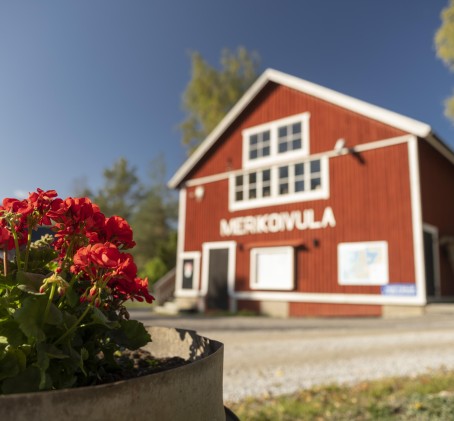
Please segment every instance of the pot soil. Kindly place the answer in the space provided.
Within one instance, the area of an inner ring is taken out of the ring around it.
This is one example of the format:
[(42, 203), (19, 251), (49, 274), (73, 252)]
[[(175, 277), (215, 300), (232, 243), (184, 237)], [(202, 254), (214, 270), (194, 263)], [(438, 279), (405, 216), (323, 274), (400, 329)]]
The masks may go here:
[(0, 419), (21, 421), (58, 419), (69, 421), (82, 419), (88, 421), (123, 421), (160, 420), (158, 421), (226, 420), (226, 413), (223, 406), (222, 385), (223, 359), (223, 344), (198, 335), (194, 331), (170, 328), (152, 327), (149, 330), (153, 341), (143, 349), (159, 359), (170, 359), (172, 365), (177, 361), (177, 367), (155, 373), (99, 385), (53, 391), (4, 395), (0, 395)]

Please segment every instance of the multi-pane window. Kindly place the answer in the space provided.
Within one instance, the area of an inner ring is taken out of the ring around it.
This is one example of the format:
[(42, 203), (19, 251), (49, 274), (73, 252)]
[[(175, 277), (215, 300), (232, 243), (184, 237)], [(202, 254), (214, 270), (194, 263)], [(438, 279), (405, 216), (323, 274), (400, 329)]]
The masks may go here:
[(294, 165), (294, 180), (295, 192), (303, 192), (305, 189), (305, 180), (304, 178), (305, 174), (304, 170), (305, 164), (303, 163), (299, 163)]
[(279, 176), (279, 187), (278, 191), (280, 195), (289, 193), (289, 167), (287, 166), (281, 166), (283, 167), (279, 167), (279, 172), (278, 170)]
[(278, 127), (278, 154), (284, 153), (288, 151), (298, 150), (302, 148), (302, 131), (301, 122), (296, 123)]
[(249, 137), (249, 159), (254, 160), (259, 158), (266, 157), (270, 155), (270, 130), (265, 131), (254, 134)]
[(301, 114), (295, 115), (243, 130), (243, 163), (245, 168), (255, 168), (269, 162), (270, 163), (276, 160), (282, 162), (288, 158), (303, 157), (309, 155), (309, 120), (310, 114), (306, 112)]
[(238, 202), (242, 201), (244, 198), (243, 178), (243, 175), (237, 175), (235, 178), (235, 201)]
[(310, 189), (313, 190), (317, 190), (321, 188), (321, 167), (320, 160), (315, 160), (310, 162)]
[(235, 183), (234, 187), (235, 191), (235, 201), (240, 202), (246, 200), (252, 200), (271, 196), (271, 169), (264, 169), (266, 170), (252, 172), (242, 175), (235, 176)]
[[(274, 200), (279, 198), (283, 199), (286, 197), (290, 198), (296, 195), (299, 198), (312, 193), (321, 192), (322, 188), (326, 188), (323, 179), (328, 176), (322, 172), (322, 159), (315, 160), (276, 166), (260, 170), (246, 172), (233, 178), (233, 184), (234, 194), (233, 199), (234, 203), (241, 203), (258, 201), (262, 201), (267, 199)], [(313, 198), (318, 197), (318, 193)]]
[(306, 162), (288, 165), (279, 167), (278, 174), (278, 194), (283, 195), (317, 190), (321, 188), (321, 164), (320, 159)]
[(272, 170), (268, 169), (261, 172), (262, 176), (262, 190), (261, 188), (262, 193), (262, 197), (269, 197), (271, 194), (271, 171)]

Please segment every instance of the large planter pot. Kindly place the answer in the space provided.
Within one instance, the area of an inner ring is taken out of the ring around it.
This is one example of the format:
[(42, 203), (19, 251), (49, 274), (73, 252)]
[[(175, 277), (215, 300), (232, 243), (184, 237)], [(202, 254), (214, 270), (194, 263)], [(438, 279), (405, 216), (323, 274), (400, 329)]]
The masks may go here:
[(222, 379), (223, 371), (223, 344), (197, 335), (194, 331), (159, 327), (148, 328), (153, 341), (144, 348), (157, 357), (171, 357), (176, 356), (191, 360), (191, 363), (174, 369), (129, 380), (95, 386), (44, 392), (4, 395), (0, 395), (0, 420), (47, 420), (121, 421), (148, 420), (171, 421), (208, 420), (213, 421), (226, 419), (223, 403)]

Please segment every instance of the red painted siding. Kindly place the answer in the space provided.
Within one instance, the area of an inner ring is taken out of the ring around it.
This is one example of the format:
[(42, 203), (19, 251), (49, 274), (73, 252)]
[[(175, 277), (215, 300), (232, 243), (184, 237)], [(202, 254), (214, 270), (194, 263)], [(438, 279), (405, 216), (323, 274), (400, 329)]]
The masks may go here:
[[(419, 148), (420, 176), (421, 190), (423, 222), (429, 224), (436, 226), (439, 231), (439, 239), (448, 236), (454, 236), (454, 165), (450, 162), (425, 141), (419, 141)], [(440, 262), (441, 294), (445, 296), (454, 296), (454, 272), (445, 249), (442, 247), (439, 252)]]
[(345, 317), (366, 316), (376, 317), (381, 316), (382, 312), (381, 306), (371, 305), (358, 305), (317, 303), (290, 303), (290, 316), (294, 317), (301, 316)]
[[(320, 293), (354, 293), (361, 294), (380, 293), (380, 288), (376, 286), (342, 286), (337, 283), (337, 244), (343, 242), (387, 241), (389, 254), (389, 277), (391, 283), (415, 282), (411, 220), (410, 191), (407, 144), (399, 144), (362, 153), (362, 163), (350, 155), (335, 157), (329, 162), (330, 186), (330, 199), (320, 200), (246, 210), (232, 213), (228, 212), (228, 180), (206, 183), (204, 199), (197, 201), (192, 188), (188, 189), (186, 221), (185, 251), (201, 250), (204, 242), (233, 240), (237, 242), (236, 271), (236, 290), (249, 290), (250, 252), (251, 247), (282, 245), (288, 242), (293, 244), (300, 243), (303, 247), (296, 248), (296, 291)], [(314, 209), (316, 221), (321, 219), (326, 206), (332, 207), (336, 220), (336, 227), (328, 227), (323, 229), (237, 236), (221, 237), (219, 227), (222, 218), (297, 210)], [(319, 245), (314, 247), (314, 240), (318, 240)]]
[(224, 172), (229, 169), (242, 169), (242, 130), (251, 127), (285, 117), (305, 112), (310, 112), (310, 148), (311, 154), (333, 150), (336, 141), (340, 138), (345, 138), (349, 147), (369, 142), (395, 137), (407, 134), (399, 130), (322, 100), (287, 87), (269, 83), (218, 141), (216, 145), (193, 170), (188, 178), (195, 178), (207, 176)]

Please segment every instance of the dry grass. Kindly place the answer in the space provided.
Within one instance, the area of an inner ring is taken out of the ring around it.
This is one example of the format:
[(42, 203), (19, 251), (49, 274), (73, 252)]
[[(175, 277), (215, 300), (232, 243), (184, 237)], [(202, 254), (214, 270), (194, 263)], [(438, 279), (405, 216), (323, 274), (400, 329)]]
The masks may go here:
[(242, 421), (279, 421), (312, 420), (320, 421), (343, 420), (355, 421), (364, 420), (409, 420), (427, 421), (440, 420), (445, 421), (454, 420), (454, 371), (440, 371), (412, 378), (394, 378), (376, 381), (364, 382), (351, 387), (334, 385), (304, 390), (291, 395), (264, 399), (249, 399), (237, 404), (228, 405)]

